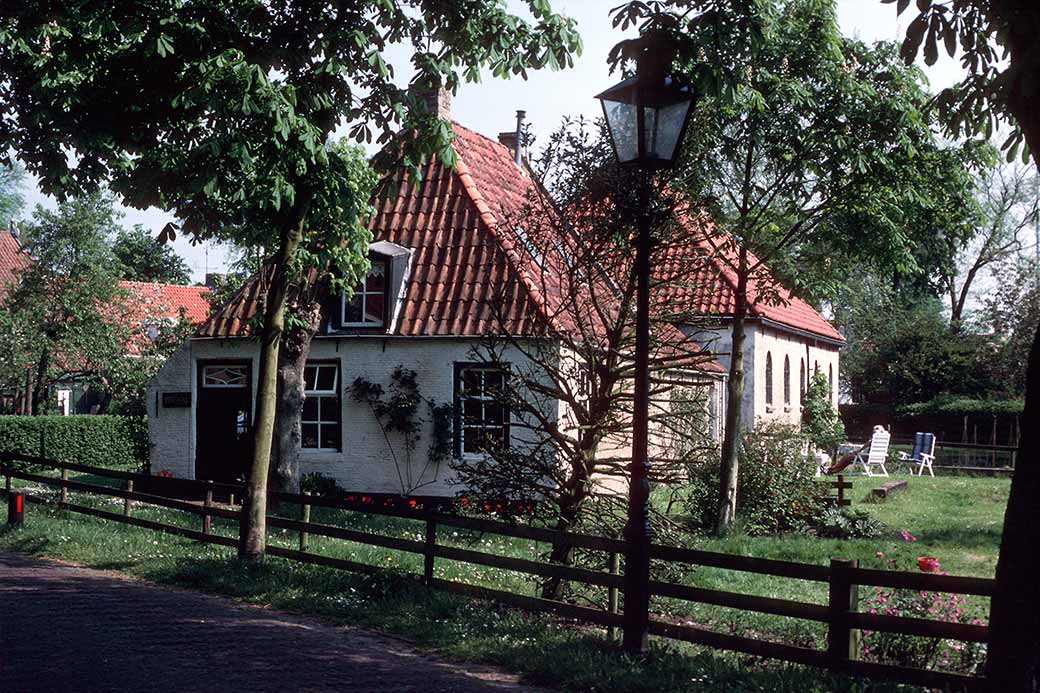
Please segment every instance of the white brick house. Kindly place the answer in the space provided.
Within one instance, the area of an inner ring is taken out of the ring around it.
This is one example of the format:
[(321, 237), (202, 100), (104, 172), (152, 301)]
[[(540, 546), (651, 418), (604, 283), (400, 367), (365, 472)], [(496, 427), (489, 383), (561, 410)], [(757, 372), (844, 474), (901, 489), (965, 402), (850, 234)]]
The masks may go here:
[[(455, 124), (457, 167), (453, 171), (434, 160), (426, 165), (420, 186), (402, 184), (395, 200), (381, 202), (370, 225), (376, 241), (369, 247), (373, 271), (351, 299), (334, 298), (325, 306), (323, 326), (311, 344), (306, 372), (307, 392), (301, 427), (301, 474), (322, 473), (353, 492), (403, 493), (400, 463), (393, 460), (382, 431), (368, 406), (353, 400), (348, 387), (358, 378), (387, 387), (397, 366), (415, 371), (424, 398), (454, 407), (451, 435), (454, 456), (471, 454), (488, 435), (512, 445), (526, 445), (523, 431), (511, 430), (509, 413), (480, 402), (485, 381), (494, 377), (473, 350), (488, 333), (502, 330), (519, 337), (536, 334), (541, 302), (538, 285), (525, 274), (524, 239), (500, 221), (519, 208), (533, 184), (525, 168), (516, 164), (510, 148)], [(166, 470), (178, 477), (232, 481), (244, 475), (248, 464), (258, 364), (258, 345), (248, 332), (261, 295), (260, 282), (253, 280), (194, 333), (149, 385), (148, 407), (152, 472)], [(837, 369), (837, 354), (819, 346), (819, 338), (780, 321), (769, 322), (758, 316), (749, 331), (749, 370), (756, 370), (767, 352), (779, 359), (782, 342), (792, 355), (809, 348), (820, 362)], [(724, 339), (718, 340), (718, 359), (700, 364), (693, 383), (706, 391), (712, 435), (721, 436), (725, 366), (728, 362)], [(420, 463), (421, 495), (454, 495), (450, 466), (443, 463), (428, 468)], [(423, 455), (432, 443), (433, 432), (425, 429), (415, 451)], [(752, 419), (766, 413), (751, 395)], [(754, 394), (761, 379), (751, 375), (748, 390)], [(462, 418), (462, 409), (482, 412)], [(553, 415), (563, 419), (566, 411), (561, 407)]]

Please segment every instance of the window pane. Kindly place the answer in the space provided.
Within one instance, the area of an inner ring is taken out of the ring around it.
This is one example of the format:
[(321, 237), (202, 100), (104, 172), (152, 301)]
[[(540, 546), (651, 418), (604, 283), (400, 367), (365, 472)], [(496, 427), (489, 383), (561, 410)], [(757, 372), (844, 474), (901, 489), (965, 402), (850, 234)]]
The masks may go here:
[(366, 278), (365, 285), (366, 292), (382, 292), (385, 288), (385, 271), (386, 267), (385, 263), (373, 263), (370, 271)]
[(320, 421), (325, 422), (338, 422), (337, 399), (333, 397), (324, 397), (319, 399), (320, 405)]
[(304, 421), (316, 421), (318, 417), (318, 400), (319, 398), (311, 396), (312, 397), (306, 397), (304, 401), (301, 420)]
[(462, 371), (462, 394), (472, 396), (479, 395), (481, 388), (481, 383), (480, 372), (478, 369), (468, 368)]
[(362, 321), (362, 313), (361, 308), (362, 296), (356, 293), (344, 306), (344, 312), (343, 321), (349, 323)]
[(484, 443), (483, 445), (485, 449), (497, 449), (503, 447), (504, 437), (504, 428), (484, 428)]
[(317, 367), (317, 378), (316, 385), (313, 389), (324, 391), (334, 391), (336, 388), (336, 375), (337, 367), (334, 365), (321, 365)]
[(463, 416), (466, 424), (478, 424), (483, 422), (483, 408), (481, 400), (463, 400)]
[(488, 395), (493, 395), (502, 388), (503, 382), (503, 375), (501, 371), (495, 370), (484, 370), (484, 384), (485, 390)]
[(384, 301), (384, 296), (382, 293), (366, 294), (364, 322), (375, 323), (380, 323), (383, 321)]
[(308, 365), (304, 370), (304, 386), (305, 390), (313, 390), (316, 376), (317, 367)]
[(464, 428), (464, 439), (463, 452), (468, 453), (477, 453), (481, 452), (481, 429), (477, 428)]
[(323, 424), (321, 427), (321, 447), (327, 449), (339, 449), (340, 445), (340, 428), (338, 424)]
[(505, 413), (504, 407), (498, 402), (485, 402), (485, 423), (493, 425), (501, 425), (504, 423)]
[(314, 448), (318, 447), (318, 428), (317, 424), (301, 424), (301, 446), (304, 448)]

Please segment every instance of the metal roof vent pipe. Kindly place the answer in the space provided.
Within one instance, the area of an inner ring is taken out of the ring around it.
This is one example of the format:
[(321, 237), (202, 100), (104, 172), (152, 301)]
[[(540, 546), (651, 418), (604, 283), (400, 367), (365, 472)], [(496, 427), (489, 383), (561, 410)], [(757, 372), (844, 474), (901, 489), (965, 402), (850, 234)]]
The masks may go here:
[(526, 115), (526, 110), (516, 110), (516, 125), (514, 162), (518, 168), (521, 166), (524, 143), (524, 137), (523, 128)]

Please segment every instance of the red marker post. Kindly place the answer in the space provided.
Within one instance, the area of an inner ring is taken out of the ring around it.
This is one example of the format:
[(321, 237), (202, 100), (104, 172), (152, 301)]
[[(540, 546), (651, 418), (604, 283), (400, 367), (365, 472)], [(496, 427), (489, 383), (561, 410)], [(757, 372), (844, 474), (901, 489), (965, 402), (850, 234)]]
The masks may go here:
[(24, 524), (24, 494), (21, 492), (10, 492), (8, 495), (8, 525), (20, 526)]

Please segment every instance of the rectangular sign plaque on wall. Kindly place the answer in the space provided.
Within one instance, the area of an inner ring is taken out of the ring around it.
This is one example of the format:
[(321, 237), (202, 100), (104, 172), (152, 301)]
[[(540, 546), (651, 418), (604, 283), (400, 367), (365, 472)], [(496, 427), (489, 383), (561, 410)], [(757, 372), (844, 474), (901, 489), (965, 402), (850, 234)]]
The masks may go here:
[(182, 408), (191, 406), (191, 392), (164, 392), (162, 395), (162, 406), (165, 408)]

